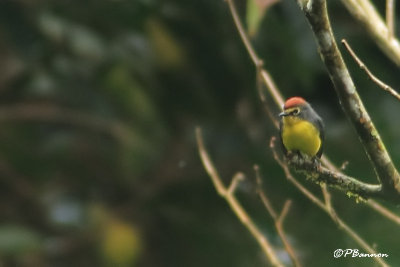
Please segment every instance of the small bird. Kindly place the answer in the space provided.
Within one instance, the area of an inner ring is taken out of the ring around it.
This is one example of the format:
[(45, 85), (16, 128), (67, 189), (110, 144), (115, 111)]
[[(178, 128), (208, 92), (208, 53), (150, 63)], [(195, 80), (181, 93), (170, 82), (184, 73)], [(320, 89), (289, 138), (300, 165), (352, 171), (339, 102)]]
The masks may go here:
[(287, 99), (283, 107), (283, 112), (279, 114), (280, 120), (280, 137), (283, 150), (287, 157), (290, 153), (305, 154), (315, 159), (321, 157), (323, 151), (324, 135), (324, 127), (323, 122), (319, 115), (314, 110), (309, 103), (300, 97), (292, 97)]

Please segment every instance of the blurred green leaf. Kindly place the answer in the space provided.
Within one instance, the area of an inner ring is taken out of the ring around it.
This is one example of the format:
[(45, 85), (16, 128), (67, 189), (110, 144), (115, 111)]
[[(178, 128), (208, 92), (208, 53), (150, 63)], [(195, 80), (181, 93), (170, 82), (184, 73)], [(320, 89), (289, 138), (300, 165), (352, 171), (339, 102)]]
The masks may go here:
[(156, 57), (156, 61), (161, 67), (168, 68), (174, 68), (182, 66), (184, 62), (184, 50), (178, 41), (167, 27), (167, 26), (160, 21), (154, 18), (150, 18), (147, 22), (146, 27), (149, 37), (150, 41)]
[(281, 0), (247, 0), (247, 4), (246, 21), (248, 30), (248, 34), (252, 37), (256, 35), (258, 31), (260, 25), (266, 13), (266, 10), (271, 6), (276, 3), (280, 1)]
[(31, 251), (38, 249), (41, 245), (41, 240), (38, 234), (30, 229), (21, 226), (11, 225), (4, 225), (0, 227), (0, 254), (4, 255), (5, 254), (19, 254)]

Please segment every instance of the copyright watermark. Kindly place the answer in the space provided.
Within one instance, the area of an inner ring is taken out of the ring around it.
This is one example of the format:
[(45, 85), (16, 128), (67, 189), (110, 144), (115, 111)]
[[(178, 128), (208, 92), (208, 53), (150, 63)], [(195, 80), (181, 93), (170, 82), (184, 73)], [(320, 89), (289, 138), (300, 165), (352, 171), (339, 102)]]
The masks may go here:
[(336, 249), (333, 254), (334, 257), (337, 258), (344, 257), (344, 258), (348, 257), (357, 258), (382, 258), (389, 257), (389, 255), (385, 253), (360, 253), (358, 249)]

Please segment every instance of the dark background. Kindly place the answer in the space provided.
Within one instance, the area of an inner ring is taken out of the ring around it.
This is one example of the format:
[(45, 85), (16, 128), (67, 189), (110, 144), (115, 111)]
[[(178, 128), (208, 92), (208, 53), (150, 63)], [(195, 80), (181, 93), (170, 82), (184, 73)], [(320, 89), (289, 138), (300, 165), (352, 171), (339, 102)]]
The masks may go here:
[[(332, 252), (338, 248), (361, 249), (322, 212), (289, 183), (268, 149), (269, 138), (278, 135), (264, 111), (256, 92), (256, 73), (233, 24), (227, 5), (223, 1), (147, 0), (121, 1), (60, 1), (2, 0), (0, 4), (0, 266), (266, 266), (267, 262), (258, 245), (216, 192), (199, 159), (194, 136), (195, 126), (202, 127), (206, 146), (226, 184), (237, 171), (243, 171), (249, 177), (238, 189), (238, 196), (257, 224), (278, 249), (278, 254), (285, 263), (290, 263), (274, 229), (272, 220), (255, 194), (253, 164), (260, 164), (266, 193), (278, 211), (286, 199), (293, 199), (293, 204), (285, 223), (286, 232), (304, 266), (376, 266), (372, 259), (335, 259)], [(367, 182), (376, 182), (373, 171), (351, 126), (343, 114), (331, 83), (317, 52), (312, 34), (295, 1), (283, 1), (268, 10), (253, 40), (254, 46), (285, 97), (298, 95), (307, 99), (324, 119), (326, 126), (326, 153), (337, 166), (348, 160), (347, 173)], [(389, 254), (388, 262), (394, 266), (400, 264), (399, 243), (400, 235), (398, 226), (340, 192), (332, 191), (334, 204), (340, 216), (379, 252)], [(400, 161), (399, 122), (400, 103), (371, 83), (344, 51), (344, 56), (360, 93), (395, 162)], [(358, 54), (376, 75), (395, 88), (400, 86), (399, 68), (388, 60), (338, 1), (329, 1), (332, 23), (337, 39), (347, 38)], [(298, 177), (312, 191), (319, 195), (319, 187)], [(242, 18), (246, 17), (246, 3), (237, 1)], [(383, 204), (397, 213), (399, 209), (388, 203)], [(280, 111), (272, 105), (275, 114)]]

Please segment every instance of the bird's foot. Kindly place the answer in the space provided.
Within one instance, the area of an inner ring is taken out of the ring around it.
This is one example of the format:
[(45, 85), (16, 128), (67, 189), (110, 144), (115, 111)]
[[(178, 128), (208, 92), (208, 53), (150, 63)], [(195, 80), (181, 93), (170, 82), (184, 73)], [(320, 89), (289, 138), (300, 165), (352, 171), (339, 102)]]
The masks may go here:
[(320, 158), (317, 157), (313, 157), (312, 160), (313, 165), (313, 169), (317, 172), (320, 172), (321, 170), (321, 166), (322, 166)]

